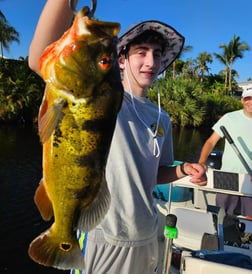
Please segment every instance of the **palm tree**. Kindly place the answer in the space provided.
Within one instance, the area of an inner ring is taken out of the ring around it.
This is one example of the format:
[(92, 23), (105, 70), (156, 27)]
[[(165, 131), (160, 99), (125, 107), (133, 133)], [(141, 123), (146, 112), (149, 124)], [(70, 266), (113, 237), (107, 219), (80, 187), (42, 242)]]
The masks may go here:
[(181, 75), (186, 79), (191, 79), (197, 77), (196, 68), (196, 61), (194, 59), (190, 58), (188, 58), (183, 64), (181, 72)]
[(193, 47), (189, 45), (184, 47), (183, 48), (180, 54), (177, 59), (173, 62), (172, 67), (172, 73), (173, 77), (171, 78), (175, 79), (176, 77), (176, 65), (178, 61), (178, 58), (181, 57), (182, 54), (188, 52), (190, 52), (191, 51)]
[(209, 66), (208, 68), (207, 63), (212, 63), (213, 59), (212, 60), (212, 55), (206, 52), (203, 52), (199, 54), (196, 59), (197, 63), (197, 68), (199, 72), (200, 81), (201, 83), (203, 82), (204, 74), (209, 71)]
[(235, 35), (234, 35), (228, 46), (229, 50), (229, 91), (231, 91), (232, 75), (232, 67), (235, 60), (239, 58), (243, 58), (243, 52), (246, 50), (250, 50), (250, 49), (249, 45), (243, 42), (240, 42), (240, 37)]
[(220, 54), (214, 53), (215, 57), (222, 63), (225, 65), (225, 88), (226, 90), (228, 86), (228, 91), (231, 92), (232, 76), (232, 69), (234, 61), (239, 58), (243, 58), (243, 52), (246, 50), (250, 50), (249, 45), (243, 42), (240, 42), (240, 37), (235, 35), (234, 35), (232, 40), (230, 41), (228, 45), (224, 44), (222, 44), (218, 47), (223, 49), (223, 54)]
[(19, 33), (11, 26), (9, 24), (6, 18), (2, 12), (0, 10), (0, 49), (1, 57), (3, 57), (3, 49), (9, 51), (9, 46), (12, 41), (19, 43)]
[(221, 63), (225, 65), (225, 79), (224, 86), (225, 90), (227, 90), (228, 76), (229, 68), (229, 64), (228, 62), (229, 58), (228, 49), (227, 45), (223, 44), (222, 44), (218, 47), (223, 49), (223, 54), (214, 53), (214, 55)]

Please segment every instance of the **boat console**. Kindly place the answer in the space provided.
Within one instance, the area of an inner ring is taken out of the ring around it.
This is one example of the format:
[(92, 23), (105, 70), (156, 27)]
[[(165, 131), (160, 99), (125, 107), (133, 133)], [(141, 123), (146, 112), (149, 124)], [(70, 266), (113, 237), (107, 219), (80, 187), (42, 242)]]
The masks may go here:
[(221, 171), (216, 169), (208, 168), (207, 173), (207, 177), (208, 181), (206, 186), (199, 186), (190, 182), (190, 175), (173, 182), (173, 185), (178, 186), (189, 188), (194, 188), (199, 189), (203, 191), (216, 192), (226, 193), (229, 194), (247, 196), (252, 196), (252, 183), (250, 175), (246, 174), (238, 173), (234, 173)]

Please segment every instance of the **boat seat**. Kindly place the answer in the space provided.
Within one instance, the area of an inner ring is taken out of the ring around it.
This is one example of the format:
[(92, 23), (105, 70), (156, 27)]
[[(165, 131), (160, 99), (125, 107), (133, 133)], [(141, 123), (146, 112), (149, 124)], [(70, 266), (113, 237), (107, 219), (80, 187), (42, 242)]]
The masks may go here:
[(178, 231), (178, 235), (177, 238), (173, 239), (173, 245), (177, 248), (188, 250), (199, 250), (206, 247), (202, 247), (202, 243), (203, 237), (208, 235), (213, 237), (210, 240), (216, 237), (218, 244), (218, 249), (223, 250), (224, 243), (223, 236), (223, 222), (224, 214), (223, 209), (219, 208), (218, 207), (219, 211), (209, 211), (190, 208), (179, 207), (171, 208), (171, 213), (177, 217), (177, 222), (176, 226)]

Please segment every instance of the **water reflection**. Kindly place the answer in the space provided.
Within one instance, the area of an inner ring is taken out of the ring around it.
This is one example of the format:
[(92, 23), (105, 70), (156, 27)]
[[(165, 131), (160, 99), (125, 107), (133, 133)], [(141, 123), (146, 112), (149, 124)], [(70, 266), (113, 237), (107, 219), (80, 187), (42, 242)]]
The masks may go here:
[[(27, 252), (29, 243), (41, 232), (51, 225), (43, 222), (33, 201), (33, 195), (42, 175), (41, 164), (41, 148), (36, 129), (11, 126), (0, 126), (0, 178), (1, 182), (0, 187), (1, 198), (0, 201), (0, 213), (1, 223), (0, 227), (1, 243), (0, 248), (1, 256), (0, 273), (25, 273), (29, 272), (39, 274), (69, 273), (69, 271), (61, 271), (51, 268), (46, 268), (35, 263), (28, 257)], [(175, 159), (185, 161), (197, 161), (201, 146), (210, 133), (209, 130), (174, 129), (173, 134)]]
[(27, 254), (28, 246), (32, 239), (45, 229), (48, 225), (43, 222), (33, 201), (33, 195), (41, 177), (41, 148), (36, 131), (34, 129), (20, 128), (12, 126), (0, 126), (0, 181), (1, 179), (0, 190), (1, 195), (0, 204), (0, 217), (1, 223), (0, 227), (1, 243), (0, 248), (1, 256), (0, 273), (19, 273), (23, 274), (28, 272), (40, 274), (46, 273), (49, 274), (64, 272), (50, 268), (46, 268), (31, 261)]
[[(211, 128), (192, 129), (184, 128), (174, 128), (173, 131), (174, 156), (174, 158), (177, 160), (193, 162), (197, 162), (200, 154), (201, 149), (203, 145), (206, 140), (210, 135), (212, 132)], [(224, 142), (224, 140), (220, 140), (217, 144), (215, 148), (217, 150), (223, 150)]]

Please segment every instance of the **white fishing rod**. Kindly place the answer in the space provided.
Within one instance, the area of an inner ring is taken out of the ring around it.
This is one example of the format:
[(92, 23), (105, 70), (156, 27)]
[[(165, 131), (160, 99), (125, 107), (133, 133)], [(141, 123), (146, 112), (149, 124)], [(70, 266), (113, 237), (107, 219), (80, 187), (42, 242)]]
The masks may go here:
[(220, 126), (220, 128), (224, 135), (227, 140), (234, 150), (236, 154), (239, 158), (241, 162), (247, 171), (251, 178), (252, 180), (252, 171), (251, 169), (244, 158), (240, 151), (239, 151), (232, 138), (225, 127), (224, 126)]

